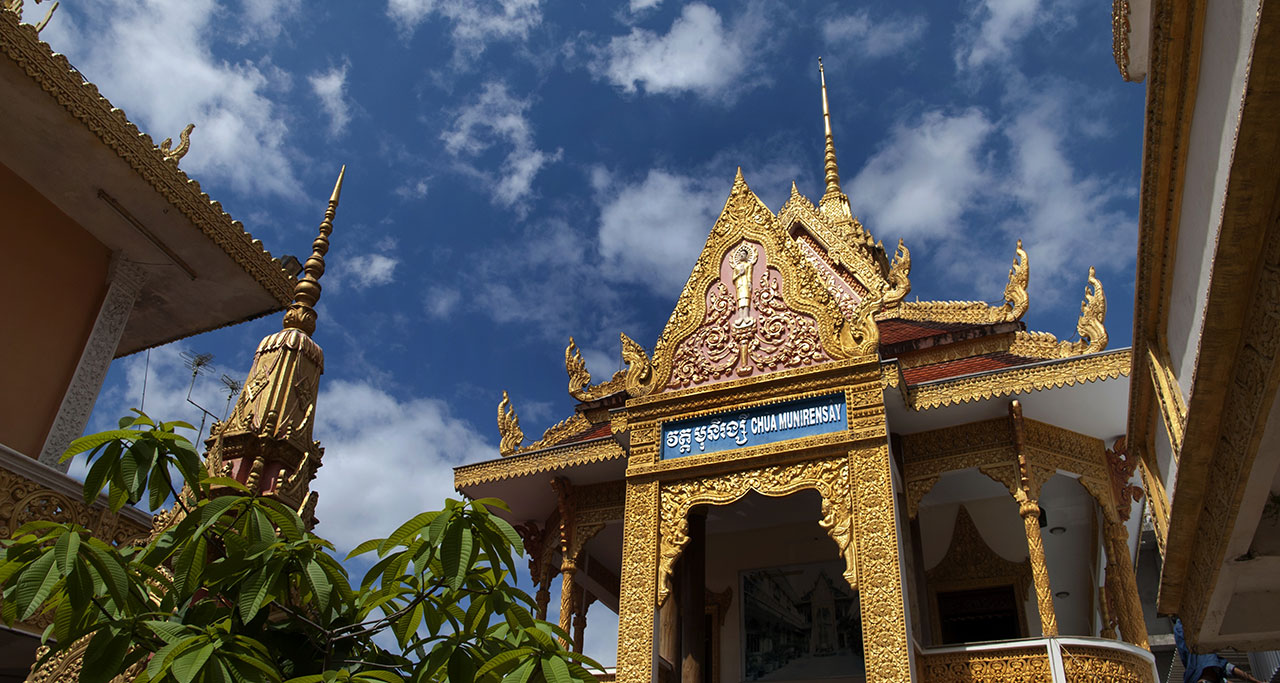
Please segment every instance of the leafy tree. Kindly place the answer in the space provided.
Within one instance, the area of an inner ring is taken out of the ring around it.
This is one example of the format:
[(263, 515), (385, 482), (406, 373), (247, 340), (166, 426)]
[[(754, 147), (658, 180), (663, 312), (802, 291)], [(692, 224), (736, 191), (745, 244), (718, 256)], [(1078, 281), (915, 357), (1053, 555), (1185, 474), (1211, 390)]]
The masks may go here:
[(105, 488), (112, 511), (147, 498), (154, 510), (172, 496), (175, 505), (149, 540), (130, 546), (111, 546), (77, 525), (43, 521), (29, 522), (0, 544), (0, 618), (9, 623), (49, 614), (54, 619), (43, 635), (63, 648), (88, 638), (80, 681), (98, 683), (130, 670), (144, 683), (338, 682), (395, 683), (402, 681), (548, 683), (594, 682), (585, 666), (599, 666), (559, 644), (568, 634), (531, 615), (532, 599), (512, 584), (523, 544), (514, 529), (490, 509), (506, 507), (499, 500), (446, 501), (444, 510), (420, 513), (384, 537), (364, 542), (347, 557), (371, 555), (377, 560), (355, 586), (329, 542), (309, 532), (296, 511), (270, 498), (253, 495), (234, 479), (209, 475), (191, 442), (175, 431), (192, 427), (182, 422), (155, 422), (140, 412), (121, 420), (119, 429), (76, 439), (62, 459), (86, 452), (92, 464), (84, 482), (85, 502), (94, 501)]

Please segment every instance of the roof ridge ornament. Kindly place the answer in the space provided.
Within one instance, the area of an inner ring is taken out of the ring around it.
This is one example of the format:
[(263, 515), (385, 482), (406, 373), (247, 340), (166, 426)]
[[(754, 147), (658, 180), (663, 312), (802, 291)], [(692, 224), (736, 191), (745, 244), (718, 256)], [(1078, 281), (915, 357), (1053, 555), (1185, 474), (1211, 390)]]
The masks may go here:
[(345, 173), (345, 163), (341, 169), (322, 221), (318, 230), (318, 235), (313, 244), (313, 253), (306, 261), (303, 267), (303, 275), (295, 284), (293, 301), (284, 315), (283, 329), (297, 329), (309, 336), (314, 333), (317, 315), (314, 308), (320, 297), (322, 289), (319, 283), (319, 279), (325, 271), (324, 257), (329, 250), (329, 237), (333, 229), (332, 222), (336, 214)]
[(911, 289), (909, 278), (911, 266), (911, 259), (909, 249), (904, 245), (904, 240), (900, 238), (898, 243), (896, 252), (881, 296), (883, 309), (890, 309), (898, 306)]
[(1009, 271), (1008, 282), (1004, 291), (1005, 303), (1002, 308), (1005, 312), (1005, 321), (1012, 322), (1019, 320), (1029, 309), (1029, 296), (1028, 292), (1029, 276), (1029, 261), (1027, 252), (1023, 250), (1022, 240), (1018, 239), (1016, 245), (1016, 257)]
[(520, 447), (524, 439), (524, 435), (520, 427), (518, 418), (508, 396), (508, 392), (504, 390), (502, 399), (498, 405), (497, 419), (500, 436), (499, 452), (501, 456), (509, 456), (515, 453)]
[(159, 148), (163, 155), (165, 161), (175, 165), (186, 155), (189, 150), (190, 144), (190, 135), (196, 125), (190, 122), (181, 132), (179, 138), (179, 144), (176, 148), (172, 148), (172, 137), (166, 138), (160, 143)]

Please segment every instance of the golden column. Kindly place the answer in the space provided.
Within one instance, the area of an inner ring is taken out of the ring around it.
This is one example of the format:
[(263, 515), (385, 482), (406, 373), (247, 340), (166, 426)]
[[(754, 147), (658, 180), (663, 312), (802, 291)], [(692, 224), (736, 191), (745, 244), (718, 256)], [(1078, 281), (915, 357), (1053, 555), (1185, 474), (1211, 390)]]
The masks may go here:
[[(574, 524), (574, 509), (572, 497), (572, 486), (566, 478), (557, 477), (550, 482), (557, 495), (558, 501), (560, 538), (562, 583), (559, 615), (559, 626), (566, 634), (571, 632), (574, 609), (576, 585), (577, 559), (573, 546)], [(562, 647), (568, 649), (572, 646), (568, 639), (560, 638)]]
[(1110, 588), (1110, 593), (1115, 596), (1116, 610), (1121, 636), (1126, 641), (1149, 650), (1146, 628), (1136, 584), (1136, 576), (1128, 548), (1128, 532), (1119, 519), (1109, 514), (1104, 514), (1104, 534), (1108, 559), (1106, 581)]
[(1037, 500), (1031, 497), (1032, 487), (1025, 450), (1025, 437), (1020, 401), (1010, 401), (1009, 409), (1014, 435), (1020, 477), (1019, 486), (1013, 495), (1019, 506), (1019, 513), (1023, 519), (1043, 635), (1047, 637), (1058, 635), (1056, 617), (1039, 523), (1040, 509)]

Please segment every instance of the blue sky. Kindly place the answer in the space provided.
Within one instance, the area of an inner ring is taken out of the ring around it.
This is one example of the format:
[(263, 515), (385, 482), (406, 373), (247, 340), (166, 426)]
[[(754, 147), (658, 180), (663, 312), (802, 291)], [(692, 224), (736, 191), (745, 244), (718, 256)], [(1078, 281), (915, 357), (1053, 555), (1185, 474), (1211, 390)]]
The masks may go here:
[[(315, 336), (328, 355), (317, 433), (328, 449), (319, 478), (321, 533), (348, 547), (430, 507), (452, 491), (451, 466), (498, 455), (494, 406), (508, 389), (529, 442), (571, 412), (562, 354), (573, 334), (599, 381), (618, 368), (618, 331), (652, 347), (740, 166), (750, 186), (776, 211), (794, 180), (813, 201), (822, 193), (822, 127), (816, 59), (824, 56), (844, 189), (865, 226), (890, 249), (901, 236), (913, 253), (912, 297), (999, 301), (1017, 237), (1032, 259), (1030, 327), (1072, 338), (1088, 267), (1095, 264), (1108, 296), (1111, 348), (1127, 346), (1130, 334), (1144, 86), (1122, 82), (1111, 57), (1110, 5), (1082, 0), (971, 0), (937, 3), (770, 1), (719, 3), (644, 0), (545, 4), (534, 0), (401, 0), (343, 3), (104, 0), (63, 4), (42, 36), (157, 140), (197, 123), (182, 167), (274, 253), (306, 254), (339, 166), (348, 164)], [(148, 413), (191, 418), (179, 350), (214, 353), (219, 372), (243, 379), (258, 339), (279, 327), (279, 315), (115, 361), (90, 428), (105, 428), (139, 402), (146, 373)], [(226, 398), (212, 376), (196, 383), (195, 398), (220, 410)], [(593, 637), (592, 652), (613, 660), (608, 625)], [(592, 625), (609, 621), (597, 606)]]

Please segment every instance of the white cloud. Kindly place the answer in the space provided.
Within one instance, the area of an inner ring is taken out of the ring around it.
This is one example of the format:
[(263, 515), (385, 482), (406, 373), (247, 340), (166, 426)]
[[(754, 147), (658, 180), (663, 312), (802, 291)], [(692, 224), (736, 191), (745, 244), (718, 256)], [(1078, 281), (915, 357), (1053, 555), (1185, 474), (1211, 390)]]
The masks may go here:
[(313, 92), (330, 118), (329, 131), (330, 136), (336, 137), (344, 132), (351, 118), (350, 105), (347, 99), (347, 84), (346, 80), (349, 64), (334, 67), (328, 71), (315, 74), (308, 78)]
[(1074, 22), (1071, 5), (1076, 0), (978, 0), (971, 7), (968, 19), (957, 28), (955, 58), (957, 66), (962, 69), (974, 69), (1009, 59), (1015, 44), (1027, 37), (1034, 29)]
[(455, 311), (461, 299), (461, 294), (457, 289), (449, 287), (431, 287), (428, 291), (424, 303), (425, 308), (429, 315), (436, 318), (447, 318)]
[[(1134, 219), (1118, 203), (1133, 189), (1113, 179), (1083, 172), (1069, 156), (1071, 141), (1080, 137), (1084, 122), (1073, 122), (1075, 94), (1055, 88), (1022, 91), (1009, 117), (993, 121), (977, 108), (953, 115), (933, 111), (908, 124), (898, 126), (848, 187), (854, 211), (861, 214), (869, 228), (887, 243), (902, 236), (912, 248), (922, 247), (935, 253), (944, 247), (952, 256), (938, 263), (952, 278), (975, 286), (975, 292), (994, 294), (1003, 280), (1015, 239), (1022, 238), (1032, 261), (1034, 298), (1049, 305), (1076, 296), (1089, 265), (1120, 268), (1131, 262), (1133, 251), (1102, 246), (1131, 243), (1135, 232)], [(990, 226), (981, 242), (970, 239), (981, 226)]]
[(312, 488), (320, 493), (318, 534), (333, 541), (343, 553), (365, 539), (386, 535), (404, 521), (425, 510), (439, 509), (446, 497), (460, 497), (454, 493), (452, 467), (495, 457), (496, 447), (471, 424), (453, 415), (445, 401), (427, 397), (398, 398), (369, 383), (338, 380), (324, 382), (317, 403), (316, 437), (326, 447), (323, 462)]
[(281, 32), (285, 20), (297, 14), (301, 6), (301, 0), (243, 0), (243, 30), (237, 38), (240, 43), (245, 44), (252, 40), (276, 38)]
[(365, 289), (369, 287), (390, 284), (394, 279), (394, 274), (399, 263), (398, 259), (381, 254), (372, 253), (345, 258), (346, 264), (343, 270), (343, 282), (350, 281), (356, 289)]
[(286, 113), (271, 97), (287, 85), (270, 63), (227, 62), (213, 56), (211, 41), (223, 16), (214, 0), (194, 0), (178, 3), (156, 0), (134, 1), (117, 0), (76, 6), (77, 15), (58, 17), (41, 36), (70, 59), (114, 104), (124, 109), (158, 140), (177, 136), (189, 121), (196, 124), (188, 154), (181, 166), (196, 177), (227, 182), (238, 192), (251, 195), (302, 196), (286, 141), (289, 131)]
[(634, 27), (629, 35), (612, 37), (607, 44), (595, 49), (599, 62), (592, 65), (593, 76), (607, 80), (630, 94), (641, 88), (647, 93), (676, 95), (687, 92), (708, 100), (731, 101), (741, 94), (744, 84), (763, 85), (764, 76), (756, 73), (753, 58), (758, 57), (764, 46), (763, 37), (767, 24), (755, 6), (748, 8), (727, 27), (716, 10), (698, 1), (685, 6), (665, 35)]
[(408, 179), (395, 190), (396, 195), (406, 200), (415, 199), (421, 199), (425, 197), (429, 190), (428, 178), (422, 178), (420, 179)]
[[(532, 123), (525, 114), (531, 105), (531, 100), (517, 98), (510, 93), (505, 83), (498, 81), (485, 84), (476, 100), (457, 111), (452, 125), (440, 135), (447, 152), (457, 160), (461, 170), (489, 182), (495, 187), (493, 203), (508, 207), (516, 206), (533, 194), (533, 181), (541, 168), (562, 158), (562, 149), (547, 152), (535, 147)], [(509, 150), (499, 172), (485, 171), (476, 165), (476, 158), (497, 144)]]
[(639, 183), (619, 185), (608, 192), (602, 205), (598, 232), (600, 252), (607, 264), (604, 273), (615, 280), (644, 283), (657, 293), (667, 295), (678, 293), (684, 284), (728, 193), (723, 181), (712, 183), (695, 178), (654, 169)]
[(655, 8), (661, 4), (662, 0), (630, 0), (629, 8), (632, 13), (636, 13)]
[(970, 109), (956, 115), (935, 111), (927, 112), (914, 123), (896, 125), (886, 142), (868, 161), (848, 185), (847, 189), (855, 213), (860, 213), (874, 232), (887, 242), (890, 236), (916, 239), (941, 237), (953, 233), (962, 215), (976, 203), (990, 179), (983, 146), (994, 126), (980, 110)]
[(452, 24), (452, 38), (455, 48), (455, 60), (472, 60), (479, 56), (490, 42), (505, 40), (525, 40), (531, 30), (541, 22), (542, 15), (539, 0), (388, 0), (387, 14), (396, 23), (402, 34), (409, 35), (422, 23), (435, 15)]
[(874, 59), (888, 56), (901, 52), (921, 39), (929, 25), (925, 16), (896, 16), (874, 21), (865, 9), (853, 14), (831, 18), (823, 24), (823, 38), (829, 49), (849, 49), (855, 54)]

